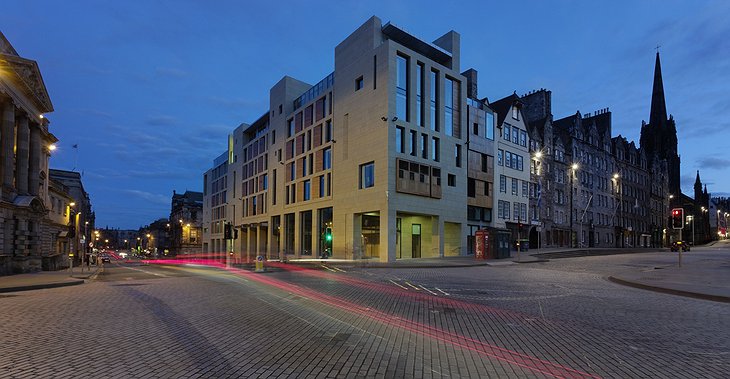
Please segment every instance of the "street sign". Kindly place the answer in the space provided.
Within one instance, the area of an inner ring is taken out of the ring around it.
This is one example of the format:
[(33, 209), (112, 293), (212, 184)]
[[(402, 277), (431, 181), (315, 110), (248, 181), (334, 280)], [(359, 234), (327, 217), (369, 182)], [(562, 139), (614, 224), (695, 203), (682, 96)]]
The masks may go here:
[(263, 262), (263, 256), (259, 255), (258, 255), (256, 259), (257, 261), (262, 262)]

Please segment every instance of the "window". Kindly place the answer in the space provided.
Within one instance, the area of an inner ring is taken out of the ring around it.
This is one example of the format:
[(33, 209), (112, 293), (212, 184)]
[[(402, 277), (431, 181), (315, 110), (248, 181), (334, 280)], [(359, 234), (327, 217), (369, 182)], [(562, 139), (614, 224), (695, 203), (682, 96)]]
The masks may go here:
[(374, 186), (374, 162), (370, 162), (365, 164), (360, 165), (360, 189), (369, 188)]
[(514, 127), (512, 129), (512, 141), (514, 144), (518, 144), (519, 142), (519, 134), (520, 130), (518, 128)]
[(400, 153), (404, 153), (404, 134), (405, 130), (401, 127), (396, 127), (396, 131), (395, 142), (396, 152)]
[(417, 155), (417, 132), (412, 130), (410, 132), (410, 155), (415, 156)]
[(498, 166), (503, 166), (503, 159), (504, 151), (500, 149), (498, 149), (498, 156), (497, 154), (498, 162)]
[(509, 125), (505, 125), (504, 127), (503, 134), (503, 139), (507, 141), (510, 141), (511, 137), (511, 129)]
[(467, 196), (472, 198), (475, 197), (476, 193), (476, 180), (472, 178), (468, 178), (467, 192)]
[(500, 175), (500, 192), (502, 193), (506, 193), (506, 176), (502, 175)]
[(408, 58), (398, 55), (396, 58), (396, 116), (401, 119), (408, 121), (408, 76)]
[(423, 122), (424, 114), (423, 92), (424, 90), (424, 64), (418, 61), (416, 68), (417, 69), (416, 76), (417, 83), (416, 86), (416, 116), (417, 118), (416, 123), (420, 126), (424, 126)]
[(421, 137), (422, 137), (421, 146), (421, 157), (425, 159), (429, 158), (428, 157), (428, 135), (426, 134), (422, 134)]
[(331, 148), (325, 148), (323, 151), (323, 167), (321, 167), (325, 170), (331, 168)]
[(328, 142), (332, 140), (332, 121), (330, 120), (328, 120), (325, 125), (325, 142)]
[(455, 163), (456, 167), (461, 167), (461, 146), (457, 144), (456, 146), (455, 144)]
[(311, 184), (310, 180), (305, 180), (303, 183), (303, 200), (310, 200), (311, 196)]
[(359, 76), (355, 81), (355, 91), (357, 91), (363, 88), (364, 84), (363, 76)]
[(295, 123), (293, 118), (288, 120), (288, 132), (287, 136), (290, 137), (294, 135), (295, 133)]
[(518, 120), (519, 120), (519, 110), (517, 106), (513, 106), (512, 109), (512, 118)]
[(430, 122), (431, 130), (439, 131), (439, 124), (437, 115), (438, 103), (438, 99), (437, 95), (439, 91), (438, 84), (438, 71), (432, 70), (430, 77)]
[(512, 195), (519, 195), (518, 192), (518, 179), (512, 178), (511, 181), (511, 186), (512, 192), (511, 190)]
[(307, 158), (306, 156), (302, 158), (302, 176), (307, 176), (308, 174), (308, 169)]
[(520, 132), (519, 141), (521, 146), (526, 147), (527, 145), (527, 136), (525, 131), (520, 130)]
[(488, 173), (488, 161), (489, 163), (488, 156), (485, 154), (481, 154), (481, 171), (486, 173), (487, 171)]
[(515, 168), (521, 171), (523, 171), (523, 157), (520, 155), (515, 154), (514, 156), (516, 159), (516, 166)]
[(477, 123), (473, 123), (473, 128), (472, 133), (476, 136), (480, 135), (479, 134), (479, 124)]
[(530, 184), (526, 181), (522, 181), (522, 196), (524, 197), (528, 197), (529, 185)]
[(431, 157), (434, 161), (438, 162), (440, 159), (440, 152), (439, 154), (440, 146), (440, 142), (439, 138), (435, 137), (432, 137), (431, 144)]
[(487, 139), (494, 140), (494, 114), (490, 112), (486, 112), (486, 129), (485, 134)]
[(454, 90), (455, 88), (453, 79), (446, 78), (444, 82), (444, 122), (445, 130), (444, 130), (447, 135), (453, 136), (454, 117), (453, 115), (454, 111)]
[(456, 176), (452, 174), (448, 174), (447, 181), (448, 179), (448, 186), (453, 187), (457, 186), (456, 185)]

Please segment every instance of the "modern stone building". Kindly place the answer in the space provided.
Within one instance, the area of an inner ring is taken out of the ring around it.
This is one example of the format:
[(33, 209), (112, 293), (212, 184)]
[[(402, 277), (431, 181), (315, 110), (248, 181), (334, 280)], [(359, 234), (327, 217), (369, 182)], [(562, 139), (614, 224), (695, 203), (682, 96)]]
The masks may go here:
[(58, 140), (48, 130), (49, 121), (42, 114), (54, 111), (37, 63), (19, 55), (4, 35), (0, 33), (0, 175), (2, 182), (0, 201), (0, 274), (34, 271), (42, 268), (43, 257), (51, 253), (52, 236), (44, 231), (44, 225), (47, 221), (46, 212), (48, 208), (48, 172), (49, 146)]
[[(384, 24), (374, 16), (336, 47), (334, 72), (313, 86), (286, 76), (270, 90), (270, 109), (265, 116), (235, 132), (229, 139), (229, 152), (216, 159), (216, 167), (205, 174), (204, 250), (211, 252), (225, 250), (226, 242), (221, 236), (224, 220), (233, 221), (240, 234), (232, 245), (236, 260), (261, 254), (271, 258), (286, 256), (293, 258), (318, 257), (324, 254), (342, 258), (369, 258), (385, 261), (406, 258), (463, 255), (467, 253), (467, 142), (465, 77), (460, 74), (460, 36), (452, 30), (430, 44), (389, 23)], [(236, 214), (225, 218), (224, 203)], [(227, 185), (212, 184), (226, 177)], [(225, 191), (232, 193), (234, 187), (236, 195), (226, 199)]]
[(163, 251), (168, 250), (168, 254), (172, 255), (200, 253), (202, 248), (203, 201), (204, 197), (202, 192), (186, 191), (182, 194), (177, 194), (174, 190), (173, 193), (170, 217), (166, 226), (169, 245), (160, 245)]

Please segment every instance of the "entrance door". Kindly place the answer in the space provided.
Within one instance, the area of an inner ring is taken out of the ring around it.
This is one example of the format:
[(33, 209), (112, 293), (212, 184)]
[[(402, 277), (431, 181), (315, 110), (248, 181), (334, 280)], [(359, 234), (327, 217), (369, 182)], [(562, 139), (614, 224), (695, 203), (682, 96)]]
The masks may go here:
[(412, 258), (421, 258), (421, 224), (412, 224)]

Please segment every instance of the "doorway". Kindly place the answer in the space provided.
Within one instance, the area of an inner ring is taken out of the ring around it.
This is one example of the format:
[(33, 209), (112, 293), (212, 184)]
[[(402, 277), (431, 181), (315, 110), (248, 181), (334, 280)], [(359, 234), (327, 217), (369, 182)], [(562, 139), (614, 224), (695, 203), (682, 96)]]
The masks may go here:
[(421, 258), (421, 224), (412, 224), (412, 258)]

